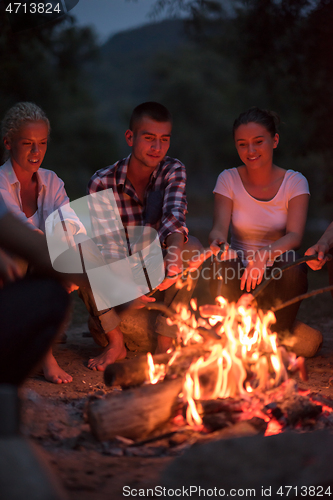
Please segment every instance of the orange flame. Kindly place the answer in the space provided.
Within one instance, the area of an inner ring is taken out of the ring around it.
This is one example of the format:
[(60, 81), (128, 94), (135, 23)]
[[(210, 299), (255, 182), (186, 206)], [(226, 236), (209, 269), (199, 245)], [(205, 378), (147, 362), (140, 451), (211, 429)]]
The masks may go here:
[[(247, 295), (239, 304), (229, 303), (222, 297), (216, 297), (217, 306), (206, 306), (198, 309), (203, 316), (198, 318), (182, 305), (177, 310), (178, 324), (178, 340), (184, 344), (191, 343), (203, 342), (203, 338), (198, 332), (198, 326), (209, 330), (212, 326), (218, 340), (210, 341), (205, 344), (206, 354), (192, 363), (186, 374), (182, 396), (187, 405), (186, 419), (189, 425), (201, 425), (202, 421), (196, 405), (196, 400), (202, 400), (240, 396), (245, 400), (252, 398), (256, 393), (269, 390), (280, 385), (288, 379), (287, 369), (295, 365), (296, 356), (278, 345), (277, 335), (270, 330), (270, 325), (275, 322), (275, 315), (270, 311), (264, 314), (251, 306)], [(150, 379), (156, 382), (162, 378), (163, 369), (157, 374), (159, 365), (155, 366), (150, 355)], [(191, 301), (191, 307), (194, 312), (198, 310), (196, 302)], [(271, 424), (267, 432), (272, 434), (275, 424)]]
[(147, 355), (148, 370), (149, 380), (151, 384), (155, 384), (159, 381), (164, 379), (166, 372), (166, 366), (163, 364), (154, 364), (153, 358), (150, 352), (148, 352)]

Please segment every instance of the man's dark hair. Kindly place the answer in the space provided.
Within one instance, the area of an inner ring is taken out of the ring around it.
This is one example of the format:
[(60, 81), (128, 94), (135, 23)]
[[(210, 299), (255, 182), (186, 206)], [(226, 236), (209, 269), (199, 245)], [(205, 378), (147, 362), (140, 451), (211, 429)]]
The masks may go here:
[(159, 122), (168, 122), (172, 123), (172, 116), (166, 107), (159, 103), (155, 102), (145, 102), (134, 108), (130, 120), (129, 129), (133, 131), (136, 124), (145, 116)]

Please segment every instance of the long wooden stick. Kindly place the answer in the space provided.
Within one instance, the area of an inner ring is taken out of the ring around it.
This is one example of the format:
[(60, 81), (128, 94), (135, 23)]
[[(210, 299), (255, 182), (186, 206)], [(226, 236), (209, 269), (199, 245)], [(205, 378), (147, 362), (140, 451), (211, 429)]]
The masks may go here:
[(333, 290), (333, 285), (319, 289), (315, 290), (314, 290), (310, 292), (297, 296), (277, 306), (271, 308), (272, 311), (275, 312), (279, 310), (289, 306), (302, 300), (313, 296)]
[[(280, 268), (279, 269), (278, 267), (279, 271), (283, 272), (293, 267), (301, 264), (308, 261), (315, 260), (316, 260), (318, 256), (319, 255), (316, 254), (309, 256), (304, 256), (298, 259), (291, 263), (286, 264)], [(256, 298), (269, 284), (274, 278), (274, 272), (273, 274), (270, 278), (266, 280), (256, 287), (256, 288), (252, 293), (252, 295)]]

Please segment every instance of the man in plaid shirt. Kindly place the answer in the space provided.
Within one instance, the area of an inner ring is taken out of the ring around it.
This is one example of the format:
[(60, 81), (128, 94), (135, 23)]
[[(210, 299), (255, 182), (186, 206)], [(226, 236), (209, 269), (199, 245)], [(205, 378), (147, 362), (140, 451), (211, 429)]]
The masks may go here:
[[(88, 192), (91, 194), (112, 188), (118, 211), (117, 215), (104, 212), (98, 205), (90, 207), (93, 226), (96, 235), (104, 235), (113, 231), (118, 217), (125, 230), (130, 226), (149, 226), (155, 228), (158, 233), (162, 247), (165, 251), (164, 261), (166, 278), (157, 288), (161, 291), (165, 291), (165, 304), (174, 309), (177, 303), (189, 301), (195, 285), (189, 290), (185, 287), (179, 289), (174, 286), (183, 269), (183, 254), (186, 253), (186, 261), (193, 252), (200, 252), (202, 246), (196, 238), (189, 237), (185, 219), (187, 210), (186, 191), (186, 174), (184, 165), (178, 160), (166, 156), (170, 143), (172, 124), (171, 113), (162, 105), (155, 102), (146, 102), (136, 107), (132, 114), (129, 128), (125, 133), (126, 142), (132, 149), (130, 156), (114, 164), (95, 173), (88, 184)], [(91, 315), (90, 320), (91, 329), (96, 341), (106, 347), (101, 355), (89, 360), (88, 368), (103, 371), (107, 365), (127, 356), (122, 333), (119, 327), (120, 320), (114, 308), (98, 312), (89, 290), (81, 290), (80, 293)], [(167, 325), (165, 317), (159, 316), (156, 323), (157, 343), (157, 352), (164, 352), (172, 345), (176, 329)], [(106, 245), (101, 236), (97, 242), (106, 261), (123, 258), (126, 253), (126, 245), (113, 245), (109, 240)], [(143, 296), (136, 301), (136, 307), (142, 307), (148, 302), (156, 300), (152, 297)]]

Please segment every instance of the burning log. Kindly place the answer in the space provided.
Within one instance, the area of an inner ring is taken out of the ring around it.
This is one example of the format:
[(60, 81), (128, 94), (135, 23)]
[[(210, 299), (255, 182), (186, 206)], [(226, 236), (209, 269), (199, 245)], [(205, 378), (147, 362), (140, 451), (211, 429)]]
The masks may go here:
[(207, 429), (211, 432), (228, 427), (229, 427), (235, 422), (230, 418), (230, 414), (226, 412), (222, 412), (220, 413), (216, 413), (205, 415), (203, 417), (203, 424), (205, 427)]
[[(149, 381), (149, 366), (147, 356), (140, 356), (140, 357), (120, 363), (119, 362), (108, 365), (104, 373), (104, 380), (106, 385), (111, 386), (120, 386), (124, 389), (135, 386), (141, 385), (145, 382)], [(167, 364), (173, 356), (174, 361), (167, 369), (167, 378), (175, 378), (184, 374), (194, 360), (205, 354), (206, 350), (205, 348), (206, 344), (198, 344), (185, 347), (178, 351), (171, 353), (159, 354), (152, 357), (154, 365)]]
[(119, 435), (131, 439), (140, 439), (145, 437), (169, 420), (173, 415), (176, 405), (178, 396), (182, 389), (183, 381), (180, 377), (178, 379), (162, 382), (164, 383), (153, 385), (145, 385), (139, 388), (131, 389), (115, 395), (113, 394), (106, 399), (102, 399), (91, 402), (88, 408), (88, 418), (92, 432), (97, 439), (101, 441), (105, 441)]
[(230, 398), (225, 398), (223, 399), (203, 400), (199, 400), (196, 402), (199, 415), (219, 413), (221, 412), (238, 413), (242, 412), (243, 410), (242, 406), (243, 404), (242, 400), (238, 399)]
[(281, 409), (286, 416), (288, 424), (293, 425), (293, 426), (300, 422), (305, 421), (308, 419), (315, 418), (322, 413), (322, 406), (311, 402), (307, 397), (297, 394), (292, 398), (288, 398), (280, 404)]
[[(122, 362), (114, 363), (107, 366), (104, 373), (104, 381), (107, 386), (120, 386), (124, 389), (129, 387), (138, 386), (149, 380), (149, 374), (148, 376), (149, 367), (147, 359), (147, 356), (140, 356), (140, 357)], [(172, 355), (166, 353), (153, 356), (154, 364), (167, 364)]]

